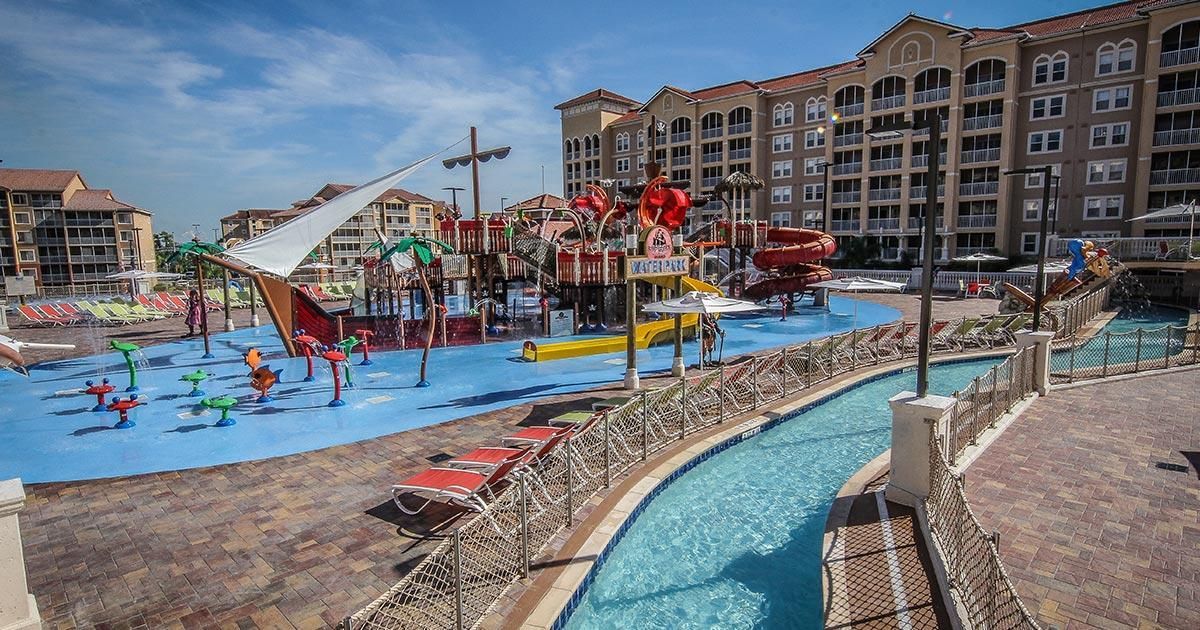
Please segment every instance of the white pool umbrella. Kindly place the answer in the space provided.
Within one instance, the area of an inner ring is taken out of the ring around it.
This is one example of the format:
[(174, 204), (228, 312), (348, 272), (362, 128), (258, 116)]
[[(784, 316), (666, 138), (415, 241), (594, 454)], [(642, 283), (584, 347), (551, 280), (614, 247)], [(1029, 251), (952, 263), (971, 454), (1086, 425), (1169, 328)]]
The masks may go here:
[[(1049, 274), (1054, 273), (1060, 273), (1069, 267), (1069, 262), (1065, 261), (1046, 261), (1044, 267), (1045, 273)], [(1037, 273), (1037, 265), (1035, 264), (1021, 266), (1007, 270), (1012, 273)]]
[(156, 272), (141, 270), (129, 270), (108, 275), (106, 279), (134, 280), (149, 279), (177, 278), (182, 274), (162, 272)]
[(1007, 258), (995, 255), (984, 253), (974, 253), (969, 255), (954, 257), (956, 258), (950, 259), (954, 262), (972, 262), (976, 263), (977, 271), (976, 283), (981, 275), (980, 268), (983, 262), (994, 262), (1007, 260)]
[[(715, 293), (696, 291), (691, 291), (679, 297), (643, 305), (643, 310), (647, 312), (670, 314), (715, 314), (761, 310), (765, 307), (753, 303), (721, 296)], [(697, 322), (697, 328), (699, 344), (699, 366), (703, 367), (702, 322)]]
[[(824, 281), (808, 285), (813, 288), (823, 288), (836, 291), (852, 293), (886, 291), (899, 291), (907, 285), (901, 283), (855, 276)], [(857, 328), (857, 319), (858, 301), (853, 299), (854, 305), (854, 328)]]
[(1196, 217), (1200, 210), (1195, 199), (1189, 203), (1185, 204), (1176, 204), (1164, 208), (1151, 211), (1144, 215), (1127, 220), (1128, 221), (1150, 220), (1168, 218), (1175, 218), (1185, 216), (1189, 217), (1189, 231), (1186, 255), (1187, 259), (1191, 260), (1194, 240), (1194, 232)]
[(338, 268), (334, 265), (322, 262), (314, 262), (296, 267), (299, 269), (322, 270), (332, 270)]

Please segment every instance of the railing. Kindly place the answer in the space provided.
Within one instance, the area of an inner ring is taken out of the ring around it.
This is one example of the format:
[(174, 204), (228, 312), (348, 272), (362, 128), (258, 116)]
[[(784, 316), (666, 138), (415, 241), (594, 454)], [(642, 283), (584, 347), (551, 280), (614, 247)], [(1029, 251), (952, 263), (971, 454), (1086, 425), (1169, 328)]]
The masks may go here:
[[(1188, 261), (1188, 250), (1189, 239), (1185, 237), (1125, 237), (1108, 239), (1093, 239), (1097, 245), (1105, 247), (1111, 256), (1125, 262), (1142, 260), (1155, 261)], [(1047, 245), (1049, 256), (1067, 256), (1069, 243), (1073, 239), (1063, 238), (1051, 238)], [(1194, 251), (1192, 255), (1200, 255), (1200, 251)], [(1189, 217), (1181, 217), (1182, 221), (1187, 221)]]
[[(928, 186), (912, 186), (910, 189), (910, 199), (914, 200), (921, 199), (925, 199), (927, 195)], [(944, 197), (945, 193), (945, 184), (937, 186), (937, 197)]]
[(1166, 326), (1155, 329), (1139, 329), (1114, 333), (1110, 331), (1082, 340), (1076, 335), (1071, 335), (1064, 346), (1059, 346), (1051, 357), (1051, 383), (1064, 383), (1190, 365), (1200, 364), (1200, 323), (1186, 326)]
[(834, 278), (842, 278), (861, 277), (871, 279), (903, 283), (907, 284), (910, 278), (911, 272), (902, 270), (869, 270), (847, 269), (834, 269), (832, 271)]
[(1189, 105), (1200, 101), (1200, 87), (1196, 87), (1169, 91), (1159, 92), (1157, 96), (1157, 107), (1163, 107)]
[(901, 107), (905, 105), (906, 99), (904, 94), (899, 94), (895, 95), (877, 98), (871, 100), (871, 107), (872, 111), (877, 111)]
[(749, 133), (752, 131), (752, 123), (743, 123), (739, 124), (730, 124), (728, 127), (728, 131), (729, 135)]
[(1006, 360), (975, 379), (966, 387), (953, 395), (956, 401), (946, 428), (945, 443), (947, 449), (944, 454), (950, 462), (956, 462), (967, 447), (977, 444), (978, 439), (986, 430), (995, 426), (996, 421), (1020, 401), (1034, 391), (1034, 367), (1036, 352), (1034, 348), (1028, 347), (1019, 350)]
[(682, 156), (672, 157), (671, 160), (672, 166), (686, 166), (691, 164), (691, 155), (686, 155)]
[(969, 98), (997, 93), (1004, 91), (1005, 87), (1005, 80), (1002, 78), (994, 80), (967, 84), (964, 87), (964, 97)]
[[(923, 217), (908, 217), (908, 229), (913, 230), (918, 230), (922, 229)], [(935, 230), (939, 231), (944, 230), (944, 216), (937, 216), (935, 220)], [(939, 186), (939, 195), (941, 194), (941, 190)]]
[(902, 194), (902, 189), (898, 188), (880, 188), (876, 189), (870, 189), (868, 196), (869, 201), (878, 201), (897, 200), (901, 198)]
[(709, 128), (701, 130), (701, 139), (705, 139), (721, 137), (723, 134), (723, 130), (720, 126), (715, 128)]
[(840, 192), (833, 192), (831, 196), (831, 202), (834, 204), (842, 204), (859, 203), (861, 200), (861, 191), (842, 191)]
[(751, 151), (748, 147), (747, 149), (731, 149), (729, 152), (729, 158), (732, 162), (732, 160), (746, 159), (750, 159)]
[(690, 142), (691, 138), (691, 131), (686, 132), (672, 133), (670, 137), (670, 143), (677, 143)]
[(831, 173), (832, 175), (836, 176), (861, 173), (863, 169), (861, 160), (856, 162), (848, 162), (835, 164), (830, 167)]
[(920, 91), (914, 92), (914, 104), (919, 104), (923, 103), (940, 101), (949, 99), (950, 93), (950, 86), (938, 87)]
[(852, 133), (850, 134), (834, 135), (833, 147), (839, 147), (863, 144), (863, 133)]
[(719, 152), (715, 153), (702, 153), (702, 163), (706, 163), (721, 162), (723, 158), (723, 154)]
[(994, 630), (1027, 629), (1036, 630), (1040, 627), (1021, 601), (999, 558), (997, 535), (986, 531), (973, 513), (966, 498), (963, 478), (955, 474), (944, 456), (942, 440), (930, 427), (929, 495), (924, 503), (928, 519), (930, 535), (939, 556), (943, 559), (952, 595), (965, 613), (964, 626)]
[(1150, 185), (1165, 185), (1195, 183), (1200, 183), (1200, 168), (1188, 168), (1184, 169), (1176, 169), (1154, 170), (1150, 172)]
[(891, 158), (874, 159), (870, 160), (870, 167), (872, 171), (893, 170), (902, 168), (902, 157), (893, 157)]
[(1002, 114), (995, 114), (991, 115), (970, 117), (963, 119), (963, 131), (971, 131), (985, 129), (997, 128), (1003, 126), (1003, 118)]
[(835, 107), (834, 110), (837, 115), (841, 118), (863, 115), (864, 111), (864, 102), (858, 102)]
[(1106, 282), (1100, 287), (1067, 303), (1060, 308), (1055, 308), (1056, 334), (1056, 339), (1072, 336), (1084, 325), (1105, 309), (1109, 303), (1111, 288), (1111, 283)]
[[(814, 340), (676, 381), (670, 385), (641, 393), (625, 404), (605, 411), (592, 427), (570, 437), (535, 468), (523, 472), (494, 498), (478, 516), (453, 532), (394, 587), (342, 624), (344, 629), (443, 628), (475, 628), (514, 582), (530, 574), (530, 562), (565, 528), (573, 527), (577, 511), (590, 504), (594, 495), (611, 486), (614, 479), (690, 435), (780, 399), (789, 398), (837, 376), (864, 367), (916, 357), (915, 324), (895, 323)], [(936, 352), (958, 351), (976, 343), (966, 336), (936, 348)], [(941, 533), (948, 514), (942, 501), (935, 506)]]
[(998, 161), (1000, 158), (1000, 148), (992, 148), (969, 150), (962, 151), (960, 161), (965, 164), (969, 163), (988, 162)]
[[(914, 130), (913, 135), (915, 137), (928, 136), (929, 131), (928, 127), (923, 127)], [(947, 133), (949, 128), (949, 119), (942, 119), (939, 124), (940, 130), (943, 134)]]
[[(900, 229), (900, 218), (868, 218), (868, 230), (873, 231), (898, 230)], [(886, 259), (889, 256), (882, 256)]]
[(701, 188), (713, 188), (723, 179), (720, 177), (706, 177), (701, 179)]
[[(912, 155), (910, 161), (911, 167), (913, 168), (928, 167), (928, 155), (924, 153)], [(947, 152), (940, 152), (938, 159), (939, 165), (945, 165), (947, 162)]]
[(1184, 129), (1180, 130), (1158, 131), (1153, 134), (1153, 146), (1161, 146), (1195, 144), (1200, 143), (1200, 129)]
[(1200, 47), (1189, 47), (1160, 53), (1160, 68), (1173, 67), (1173, 66), (1196, 63), (1200, 60)]
[(997, 222), (997, 214), (975, 214), (973, 215), (959, 215), (957, 218), (957, 227), (962, 228), (988, 228), (995, 227)]
[(861, 224), (859, 220), (834, 220), (830, 221), (830, 230), (837, 231), (859, 231)]
[(959, 194), (965, 196), (993, 195), (998, 193), (999, 182), (993, 181), (991, 182), (980, 182), (960, 183), (959, 188)]

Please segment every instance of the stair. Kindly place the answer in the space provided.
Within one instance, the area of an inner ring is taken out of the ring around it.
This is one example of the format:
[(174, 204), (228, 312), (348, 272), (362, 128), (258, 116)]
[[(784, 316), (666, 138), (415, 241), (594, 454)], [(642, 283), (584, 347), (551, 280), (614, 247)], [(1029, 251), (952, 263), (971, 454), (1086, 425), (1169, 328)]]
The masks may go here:
[(541, 283), (545, 277), (552, 280), (557, 278), (558, 246), (530, 229), (519, 226), (514, 229), (511, 240), (511, 254), (526, 263), (526, 278), (532, 281)]

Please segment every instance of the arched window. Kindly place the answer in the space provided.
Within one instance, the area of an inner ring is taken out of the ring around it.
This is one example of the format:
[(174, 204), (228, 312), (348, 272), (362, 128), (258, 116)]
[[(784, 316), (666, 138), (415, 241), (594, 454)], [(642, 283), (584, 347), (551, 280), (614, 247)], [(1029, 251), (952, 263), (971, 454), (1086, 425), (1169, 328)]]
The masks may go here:
[(827, 98), (823, 96), (815, 98), (811, 98), (806, 102), (805, 111), (805, 116), (806, 122), (818, 122), (824, 120), (827, 116)]
[(872, 85), (872, 110), (879, 110), (905, 106), (906, 79), (899, 76), (888, 76), (880, 79)]
[(792, 103), (788, 103), (776, 104), (773, 109), (773, 126), (778, 127), (792, 124), (794, 120), (794, 107)]
[(640, 150), (645, 148), (645, 130), (639, 130), (636, 135), (636, 148)]
[(1163, 32), (1161, 46), (1160, 67), (1167, 67), (1194, 62), (1197, 58), (1197, 53), (1200, 48), (1200, 20), (1191, 20), (1172, 27)]
[(615, 150), (618, 152), (626, 152), (630, 150), (630, 137), (628, 133), (623, 132), (616, 135), (615, 140)]
[(949, 99), (949, 94), (951, 75), (950, 70), (945, 68), (930, 68), (917, 75), (914, 81), (914, 103), (918, 104)]
[(564, 141), (564, 159), (568, 159), (568, 160), (572, 158), (572, 144), (570, 139)]
[(701, 138), (704, 139), (712, 138), (721, 136), (723, 132), (724, 118), (723, 114), (719, 112), (711, 112), (701, 117)]
[(592, 141), (591, 136), (585, 136), (584, 141), (584, 157), (592, 157)]
[(835, 113), (841, 117), (860, 115), (863, 113), (863, 108), (865, 96), (865, 91), (862, 86), (852, 85), (839, 89), (835, 94)]
[(581, 143), (579, 138), (574, 138), (572, 142), (573, 142), (573, 154), (575, 158), (579, 158), (581, 154)]
[(1100, 76), (1130, 72), (1134, 70), (1137, 44), (1132, 40), (1126, 39), (1117, 44), (1108, 42), (1098, 47), (1097, 56), (1096, 76)]
[(1033, 85), (1043, 85), (1063, 82), (1067, 81), (1069, 55), (1064, 51), (1059, 51), (1052, 55), (1041, 55), (1035, 59), (1034, 66)]
[(728, 134), (739, 134), (750, 133), (752, 130), (752, 123), (753, 113), (751, 109), (743, 106), (735, 108), (729, 112), (728, 119)]
[(599, 136), (597, 134), (593, 134), (592, 138), (593, 156), (600, 156), (601, 152), (601, 145)]
[(691, 138), (691, 119), (686, 117), (680, 117), (673, 120), (670, 125), (670, 131), (671, 135), (670, 142), (675, 143), (690, 142)]

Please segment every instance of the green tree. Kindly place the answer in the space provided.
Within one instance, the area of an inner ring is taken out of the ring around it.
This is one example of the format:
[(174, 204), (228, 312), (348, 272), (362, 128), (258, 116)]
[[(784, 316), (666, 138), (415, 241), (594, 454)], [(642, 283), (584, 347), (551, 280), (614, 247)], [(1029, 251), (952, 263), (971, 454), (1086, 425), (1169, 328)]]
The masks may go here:
[(161, 231), (153, 234), (153, 240), (155, 252), (156, 268), (160, 271), (172, 271), (168, 268), (171, 264), (167, 262), (175, 252), (177, 248), (177, 243), (174, 234), (168, 231)]
[(879, 240), (875, 238), (864, 236), (857, 236), (847, 240), (843, 262), (847, 268), (861, 268), (866, 266), (869, 261), (878, 260), (882, 252)]

